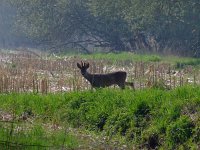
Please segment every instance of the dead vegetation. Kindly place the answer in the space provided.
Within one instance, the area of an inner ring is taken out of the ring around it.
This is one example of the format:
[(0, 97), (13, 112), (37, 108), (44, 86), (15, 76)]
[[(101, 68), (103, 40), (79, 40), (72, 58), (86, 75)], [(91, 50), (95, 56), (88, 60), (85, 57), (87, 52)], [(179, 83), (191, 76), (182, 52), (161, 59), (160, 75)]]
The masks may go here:
[[(90, 84), (82, 77), (80, 72), (76, 66), (76, 63), (80, 61), (80, 58), (76, 57), (65, 57), (61, 58), (54, 55), (50, 57), (43, 55), (36, 54), (33, 52), (25, 51), (19, 51), (8, 52), (0, 52), (0, 93), (15, 92), (33, 92), (38, 93), (61, 92), (79, 90), (91, 89)], [(115, 63), (109, 60), (85, 60), (91, 64), (90, 69), (90, 73), (108, 73), (119, 70), (126, 71), (128, 75), (128, 81), (134, 82), (135, 89), (142, 89), (148, 87), (155, 87), (167, 89), (170, 89), (187, 84), (199, 84), (199, 71), (191, 66), (188, 66), (181, 70), (177, 70), (174, 66), (164, 63), (136, 62), (130, 62), (122, 61)]]

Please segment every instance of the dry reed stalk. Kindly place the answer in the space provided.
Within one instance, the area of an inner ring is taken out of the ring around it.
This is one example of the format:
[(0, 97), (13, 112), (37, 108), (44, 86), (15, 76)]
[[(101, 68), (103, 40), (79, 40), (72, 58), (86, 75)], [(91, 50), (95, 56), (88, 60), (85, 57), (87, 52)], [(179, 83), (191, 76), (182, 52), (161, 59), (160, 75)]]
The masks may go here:
[(45, 78), (41, 80), (41, 88), (40, 86), (41, 90), (42, 95), (43, 94), (47, 94), (48, 90), (48, 82), (46, 78)]
[(194, 80), (193, 82), (195, 86), (196, 84), (196, 71), (194, 71), (193, 81)]
[(176, 88), (176, 78), (177, 77), (173, 76), (173, 87)]
[[(171, 76), (171, 66), (169, 65), (168, 73), (169, 73), (169, 80), (170, 82), (169, 85), (170, 85), (170, 90), (172, 88), (172, 76)], [(175, 76), (174, 76), (174, 79), (175, 79)], [(176, 86), (174, 85), (174, 86)], [(175, 80), (174, 80), (175, 81)], [(175, 83), (175, 82), (174, 82)]]
[(34, 78), (33, 79), (32, 81), (33, 83), (32, 89), (33, 93), (37, 93), (36, 90), (37, 92), (36, 88), (37, 90), (36, 86), (36, 82)]
[(3, 91), (7, 93), (8, 91), (9, 93), (9, 78), (5, 76), (4, 75), (3, 82)]
[(140, 78), (143, 78), (144, 76), (145, 71), (145, 67), (143, 62), (140, 62)]
[(75, 63), (73, 65), (73, 79), (72, 86), (74, 91), (78, 90), (77, 89), (77, 85), (76, 87), (77, 83), (76, 85), (77, 81), (77, 77), (78, 79), (77, 75), (78, 77), (77, 70)]
[[(63, 59), (59, 58), (55, 59), (39, 58), (29, 54), (24, 53), (18, 54), (0, 54), (0, 92), (9, 92), (13, 91), (18, 92), (27, 92), (25, 91), (41, 92), (42, 80), (45, 78), (48, 82), (47, 90), (59, 91), (64, 92), (63, 87), (69, 90), (75, 90), (90, 89), (90, 84), (82, 79), (80, 72), (76, 71), (76, 67), (74, 64), (79, 61), (80, 58), (65, 58)], [(193, 82), (194, 85), (199, 83), (198, 76), (198, 72), (192, 69), (192, 67), (188, 67), (180, 72), (185, 72), (173, 74), (175, 70), (173, 67), (167, 64), (149, 63), (140, 62), (132, 63), (128, 61), (118, 61), (115, 65), (110, 61), (105, 61), (87, 60), (92, 64), (90, 71), (93, 73), (106, 73), (121, 69), (125, 69), (129, 74), (128, 79), (135, 82), (135, 86), (141, 89), (145, 86), (150, 87), (160, 81), (172, 88), (179, 86), (181, 86), (186, 83)], [(188, 78), (192, 79), (192, 81), (186, 80)], [(1, 56), (5, 56), (4, 58)]]
[(135, 63), (134, 70), (135, 80), (137, 77), (137, 63)]
[(154, 64), (151, 65), (151, 70), (152, 80), (152, 84), (154, 84), (155, 78), (155, 71)]
[(0, 79), (0, 93), (3, 93), (3, 80), (1, 76)]
[(139, 85), (140, 91), (142, 89), (142, 85), (141, 78), (139, 80)]
[(103, 68), (104, 68), (103, 63), (104, 62), (100, 61), (99, 70), (97, 71), (101, 74), (103, 74), (104, 73)]
[(68, 84), (69, 90), (71, 93), (72, 89), (72, 83), (70, 79), (68, 79)]
[(76, 91), (76, 87), (75, 84), (76, 86), (75, 81), (73, 78), (72, 83), (72, 87), (73, 91)]
[(182, 86), (182, 79), (181, 74), (180, 72), (179, 79), (179, 86)]

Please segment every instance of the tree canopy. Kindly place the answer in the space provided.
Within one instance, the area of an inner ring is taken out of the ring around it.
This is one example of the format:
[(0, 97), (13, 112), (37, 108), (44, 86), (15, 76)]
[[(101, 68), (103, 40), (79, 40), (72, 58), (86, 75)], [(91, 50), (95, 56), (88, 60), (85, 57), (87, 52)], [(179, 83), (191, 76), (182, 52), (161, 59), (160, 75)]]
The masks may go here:
[(54, 48), (63, 47), (73, 47), (80, 48), (85, 52), (90, 53), (93, 48), (96, 47), (112, 51), (137, 51), (143, 49), (152, 52), (175, 52), (183, 54), (188, 54), (192, 56), (199, 56), (200, 46), (200, 2), (197, 0), (161, 0), (122, 0), (100, 0), (48, 0), (10, 0), (10, 4), (16, 11), (17, 16), (15, 21), (15, 25), (20, 33), (25, 35), (31, 39), (45, 46), (49, 46)]

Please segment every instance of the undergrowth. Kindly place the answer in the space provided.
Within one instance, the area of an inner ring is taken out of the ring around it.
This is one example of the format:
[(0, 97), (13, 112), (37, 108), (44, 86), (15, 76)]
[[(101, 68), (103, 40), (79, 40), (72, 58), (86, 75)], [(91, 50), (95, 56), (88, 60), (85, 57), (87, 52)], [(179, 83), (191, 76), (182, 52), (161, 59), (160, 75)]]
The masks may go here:
[[(85, 91), (73, 92), (62, 94), (49, 94), (45, 95), (35, 94), (4, 94), (0, 95), (0, 111), (16, 115), (12, 118), (15, 122), (21, 115), (28, 112), (34, 118), (34, 122), (45, 124), (57, 124), (61, 126), (68, 124), (72, 127), (77, 128), (82, 128), (97, 134), (103, 133), (111, 139), (119, 137), (123, 137), (129, 146), (133, 145), (138, 149), (198, 149), (200, 144), (199, 132), (200, 116), (200, 87), (185, 86), (172, 90), (164, 90), (156, 88), (134, 91), (130, 89), (121, 90), (119, 89), (99, 89), (95, 91)], [(1, 140), (9, 137), (9, 134), (2, 134)], [(10, 127), (6, 126), (1, 123), (1, 128), (5, 130)], [(34, 133), (29, 129), (26, 134)], [(42, 128), (41, 129), (42, 134), (47, 134)], [(58, 139), (56, 133), (54, 139)], [(62, 133), (60, 137), (65, 137)], [(23, 142), (19, 140), (18, 142)]]

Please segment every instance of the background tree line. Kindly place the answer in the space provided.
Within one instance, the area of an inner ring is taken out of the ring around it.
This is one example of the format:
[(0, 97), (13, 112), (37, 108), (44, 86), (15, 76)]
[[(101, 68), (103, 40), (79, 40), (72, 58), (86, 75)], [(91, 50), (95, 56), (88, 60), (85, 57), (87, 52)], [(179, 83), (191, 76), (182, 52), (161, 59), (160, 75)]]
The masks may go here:
[(0, 40), (2, 46), (7, 38), (16, 37), (15, 41), (23, 41), (22, 43), (34, 44), (55, 49), (66, 47), (73, 48), (78, 48), (84, 52), (91, 53), (95, 48), (107, 51), (143, 51), (165, 53), (174, 53), (184, 55), (188, 55), (197, 57), (200, 56), (200, 0), (122, 0), (68, 0), (1, 0), (0, 9)]

